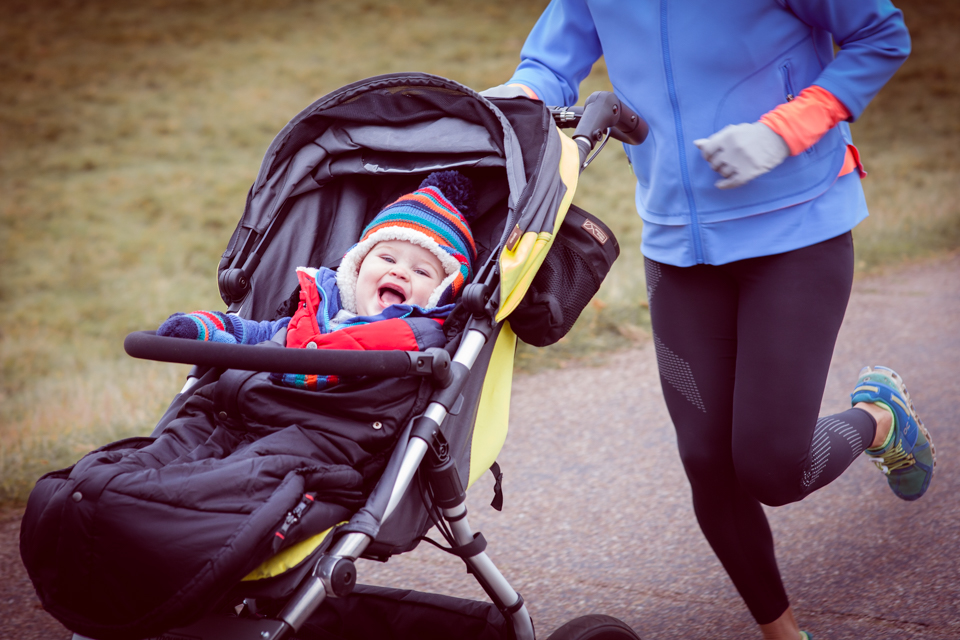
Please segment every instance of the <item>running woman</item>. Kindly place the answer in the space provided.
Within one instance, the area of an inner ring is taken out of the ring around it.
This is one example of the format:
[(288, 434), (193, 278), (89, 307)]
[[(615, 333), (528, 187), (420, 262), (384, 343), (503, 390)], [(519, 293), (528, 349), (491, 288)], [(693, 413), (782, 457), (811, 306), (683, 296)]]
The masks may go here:
[(834, 415), (818, 417), (831, 356), (851, 290), (854, 260), (851, 230), (869, 214), (860, 181), (865, 175), (849, 127), (909, 55), (910, 39), (900, 11), (887, 0), (721, 0), (637, 2), (602, 0), (552, 0), (526, 39), (517, 71), (507, 83), (482, 92), (491, 97), (527, 96), (555, 106), (575, 104), (580, 83), (602, 55), (617, 96), (647, 121), (651, 132), (642, 146), (624, 146), (636, 178), (636, 205), (643, 222), (642, 244), (655, 344), (664, 396), (677, 433), (680, 456), (692, 488), (694, 510), (702, 530), (767, 639), (808, 639), (795, 620), (776, 563), (773, 538), (762, 506), (794, 503), (833, 481), (865, 450), (900, 499), (915, 500), (926, 492), (934, 470), (934, 449), (900, 376), (885, 366), (865, 366), (852, 394), (852, 407)]

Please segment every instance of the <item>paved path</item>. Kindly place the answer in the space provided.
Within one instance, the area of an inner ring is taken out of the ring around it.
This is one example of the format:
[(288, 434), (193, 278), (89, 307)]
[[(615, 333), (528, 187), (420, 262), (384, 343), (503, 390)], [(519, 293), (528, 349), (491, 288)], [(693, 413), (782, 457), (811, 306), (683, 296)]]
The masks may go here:
[[(515, 378), (511, 431), (500, 460), (505, 472), (506, 509), (499, 514), (486, 507), (492, 494), (489, 475), (470, 490), (471, 523), (489, 540), (488, 553), (527, 601), (541, 638), (570, 618), (589, 613), (607, 613), (632, 625), (644, 639), (758, 638), (748, 613), (697, 528), (658, 381), (653, 350), (649, 345), (610, 357), (604, 367), (572, 368)], [(889, 363), (903, 373), (918, 408), (937, 444), (939, 464), (934, 484), (922, 501), (905, 504), (894, 497), (877, 471), (865, 460), (858, 461), (836, 482), (801, 503), (769, 511), (785, 581), (801, 623), (819, 640), (911, 638), (946, 640), (960, 639), (960, 472), (957, 467), (960, 414), (953, 401), (960, 394), (960, 260), (960, 254), (858, 281), (840, 337), (823, 404), (825, 414), (847, 407), (849, 389), (862, 363)], [(70, 635), (36, 607), (12, 543), (17, 531), (17, 512), (0, 514), (4, 542), (0, 548), (0, 637), (66, 638)], [(361, 581), (483, 599), (483, 595), (460, 562), (424, 544), (416, 551), (383, 564), (361, 563)]]

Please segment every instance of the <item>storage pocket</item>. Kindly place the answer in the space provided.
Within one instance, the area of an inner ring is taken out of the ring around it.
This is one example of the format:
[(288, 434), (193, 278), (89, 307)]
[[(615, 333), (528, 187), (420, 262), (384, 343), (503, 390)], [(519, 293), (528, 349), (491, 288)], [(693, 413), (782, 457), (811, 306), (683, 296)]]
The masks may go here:
[(793, 87), (793, 83), (791, 77), (791, 70), (790, 61), (786, 60), (781, 66), (780, 69), (783, 85), (784, 98), (786, 102), (790, 102), (794, 100), (796, 96)]
[(509, 318), (512, 329), (520, 339), (529, 344), (540, 347), (554, 344), (569, 332), (579, 315), (596, 293), (619, 253), (618, 243), (610, 229), (596, 217), (575, 206), (571, 206), (552, 245), (526, 294)]

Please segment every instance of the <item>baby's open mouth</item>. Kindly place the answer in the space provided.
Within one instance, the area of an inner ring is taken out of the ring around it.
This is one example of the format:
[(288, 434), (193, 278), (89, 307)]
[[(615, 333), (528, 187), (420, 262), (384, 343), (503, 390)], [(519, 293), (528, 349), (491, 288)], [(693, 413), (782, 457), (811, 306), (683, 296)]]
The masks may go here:
[(406, 299), (405, 294), (397, 287), (390, 285), (386, 285), (379, 288), (378, 293), (380, 299), (384, 306), (388, 306), (394, 304), (402, 304)]

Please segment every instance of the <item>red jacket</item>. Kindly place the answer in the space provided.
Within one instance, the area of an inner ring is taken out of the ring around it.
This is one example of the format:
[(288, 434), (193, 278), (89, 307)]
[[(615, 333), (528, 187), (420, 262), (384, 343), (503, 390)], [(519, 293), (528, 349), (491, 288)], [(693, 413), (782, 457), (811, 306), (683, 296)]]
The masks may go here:
[[(411, 305), (392, 305), (376, 316), (356, 316), (337, 326), (330, 323), (341, 307), (335, 272), (325, 268), (316, 269), (301, 267), (297, 271), (300, 288), (300, 304), (287, 326), (286, 347), (291, 348), (308, 348), (366, 350), (396, 350), (421, 351), (431, 347), (441, 347), (446, 343), (441, 326), (453, 305), (449, 305), (425, 311)], [(340, 381), (339, 376), (294, 374), (272, 374), (271, 379), (278, 383), (297, 388), (316, 390), (324, 389)]]

